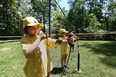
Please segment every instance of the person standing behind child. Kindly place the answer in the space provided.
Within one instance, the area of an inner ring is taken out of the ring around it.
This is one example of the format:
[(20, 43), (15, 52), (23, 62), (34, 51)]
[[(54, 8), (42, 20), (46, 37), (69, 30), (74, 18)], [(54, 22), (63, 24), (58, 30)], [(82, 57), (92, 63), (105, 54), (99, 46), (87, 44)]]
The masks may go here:
[(65, 41), (65, 42), (61, 44), (61, 53), (60, 51), (61, 57), (61, 68), (67, 67), (66, 63), (67, 61), (68, 56), (70, 51), (70, 49), (67, 39), (66, 34), (67, 36), (68, 31), (67, 31), (64, 29), (60, 29), (59, 32), (61, 37), (58, 39)]

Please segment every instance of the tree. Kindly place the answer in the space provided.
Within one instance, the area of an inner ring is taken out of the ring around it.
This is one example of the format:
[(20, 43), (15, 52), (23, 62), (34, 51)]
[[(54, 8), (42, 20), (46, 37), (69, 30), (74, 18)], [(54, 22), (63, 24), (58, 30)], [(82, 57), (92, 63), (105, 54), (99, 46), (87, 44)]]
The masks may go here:
[(54, 12), (53, 13), (54, 18), (53, 16), (53, 22), (52, 29), (54, 33), (58, 33), (58, 31), (61, 27), (62, 29), (64, 25), (63, 24), (63, 23), (65, 19), (63, 15), (60, 10), (59, 8), (58, 10), (57, 10)]
[(86, 21), (88, 24), (87, 23), (88, 26), (84, 28), (85, 32), (91, 32), (92, 33), (99, 32), (101, 24), (101, 23), (98, 22), (96, 16), (91, 14), (89, 14)]
[(16, 24), (20, 22), (19, 19), (20, 21), (19, 16), (18, 9), (16, 9), (20, 6), (20, 2), (17, 0), (3, 0), (0, 2), (1, 8), (0, 7), (1, 13), (1, 17), (0, 15), (1, 19), (0, 20), (1, 24), (0, 28), (3, 29), (2, 33), (0, 35), (14, 35), (12, 34), (16, 35), (20, 35), (19, 31), (20, 27), (20, 25)]
[(116, 21), (116, 16), (115, 18), (116, 14), (116, 4), (115, 0), (110, 0), (110, 1), (107, 5), (107, 11), (105, 15), (106, 21), (106, 29), (111, 31), (115, 31), (116, 29), (116, 25), (115, 27)]
[(67, 17), (67, 18), (70, 23), (70, 26), (68, 23), (67, 26), (68, 24), (67, 29), (70, 30), (74, 30), (74, 32), (83, 32), (85, 27), (86, 27), (86, 18), (87, 14), (86, 10), (84, 6), (84, 0), (77, 0), (79, 1), (76, 0), (74, 1), (70, 1), (70, 4), (71, 8)]
[(73, 25), (71, 26), (72, 25), (67, 26), (67, 28), (75, 31), (76, 32), (98, 32), (100, 30), (106, 30), (108, 31), (115, 30), (115, 26), (114, 25), (116, 20), (115, 15), (116, 13), (115, 12), (116, 2), (113, 0), (69, 0), (69, 3), (71, 8), (67, 17), (68, 21)]

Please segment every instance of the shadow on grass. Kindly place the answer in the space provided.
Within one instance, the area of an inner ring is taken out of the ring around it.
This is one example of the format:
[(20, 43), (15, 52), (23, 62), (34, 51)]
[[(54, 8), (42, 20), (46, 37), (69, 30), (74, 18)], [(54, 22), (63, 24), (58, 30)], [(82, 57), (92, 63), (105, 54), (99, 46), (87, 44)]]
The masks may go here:
[(59, 67), (54, 67), (52, 71), (51, 70), (51, 74), (61, 74), (63, 70)]
[(106, 63), (105, 64), (110, 66), (116, 68), (116, 58), (111, 57), (108, 57), (100, 59), (102, 63)]
[(81, 46), (89, 48), (93, 51), (91, 52), (95, 52), (97, 54), (102, 54), (106, 56), (105, 58), (100, 59), (102, 63), (103, 63), (112, 67), (115, 67), (116, 69), (116, 41), (110, 41), (108, 42), (103, 42), (105, 43), (100, 42), (96, 43), (98, 42), (93, 42), (85, 43)]

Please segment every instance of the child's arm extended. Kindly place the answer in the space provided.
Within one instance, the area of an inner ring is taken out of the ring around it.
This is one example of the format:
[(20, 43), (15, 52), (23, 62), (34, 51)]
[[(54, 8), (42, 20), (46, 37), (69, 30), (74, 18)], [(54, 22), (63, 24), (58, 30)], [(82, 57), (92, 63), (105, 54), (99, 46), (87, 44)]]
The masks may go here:
[(61, 44), (65, 44), (69, 42), (66, 40), (54, 39), (47, 39), (46, 42), (47, 42), (47, 46), (51, 48), (56, 48), (58, 44), (60, 45)]
[(34, 52), (34, 50), (39, 44), (41, 40), (45, 35), (40, 35), (42, 36), (38, 36), (38, 37), (29, 47), (26, 51), (26, 57), (27, 57), (31, 56)]

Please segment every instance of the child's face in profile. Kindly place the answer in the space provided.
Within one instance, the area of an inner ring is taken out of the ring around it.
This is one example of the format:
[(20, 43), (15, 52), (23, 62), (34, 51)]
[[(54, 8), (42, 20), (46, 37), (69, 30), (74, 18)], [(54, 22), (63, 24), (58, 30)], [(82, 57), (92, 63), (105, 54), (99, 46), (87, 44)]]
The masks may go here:
[(28, 32), (29, 34), (27, 35), (31, 36), (35, 36), (38, 35), (38, 31), (39, 32), (41, 28), (37, 25), (33, 26), (28, 28)]

